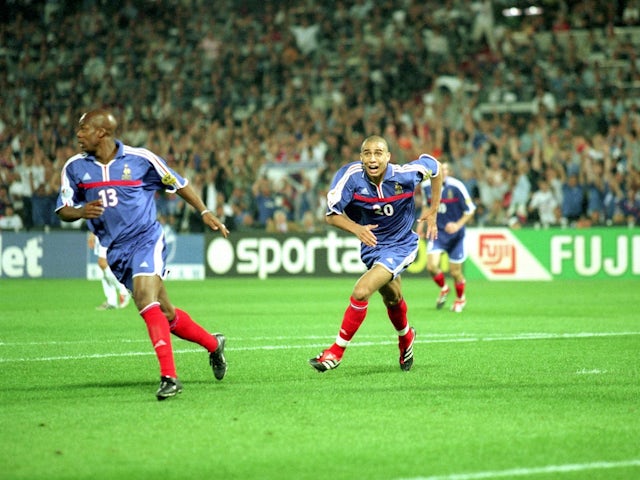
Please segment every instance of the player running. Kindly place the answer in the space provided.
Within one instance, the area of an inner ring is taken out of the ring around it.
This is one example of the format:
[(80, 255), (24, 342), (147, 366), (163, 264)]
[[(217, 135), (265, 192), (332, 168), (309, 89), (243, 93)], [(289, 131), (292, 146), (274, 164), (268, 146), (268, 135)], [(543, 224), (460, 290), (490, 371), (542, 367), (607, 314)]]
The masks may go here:
[[(446, 252), (449, 258), (450, 273), (454, 281), (456, 293), (456, 298), (450, 310), (457, 313), (462, 312), (466, 304), (465, 289), (465, 279), (462, 268), (467, 256), (464, 240), (465, 236), (465, 226), (473, 217), (476, 208), (463, 182), (449, 175), (451, 166), (445, 161), (442, 165), (443, 184), (441, 193), (437, 192), (436, 198), (440, 203), (437, 218), (438, 236), (428, 241), (427, 257), (427, 270), (441, 290), (436, 303), (436, 309), (441, 309), (446, 302), (450, 289), (446, 284), (444, 274), (440, 267), (441, 253)], [(430, 184), (423, 187), (424, 193), (425, 207), (427, 211), (431, 209), (433, 193)]]
[(431, 179), (433, 199), (431, 208), (425, 209), (418, 222), (426, 222), (427, 238), (437, 237), (436, 219), (442, 183), (439, 162), (432, 156), (423, 153), (418, 159), (404, 165), (389, 164), (390, 154), (386, 140), (379, 136), (370, 136), (361, 145), (360, 161), (350, 163), (340, 168), (334, 176), (327, 198), (327, 214), (326, 219), (329, 224), (355, 235), (361, 241), (361, 258), (368, 270), (358, 279), (354, 287), (335, 342), (316, 357), (309, 360), (310, 365), (320, 372), (336, 368), (340, 365), (346, 348), (365, 319), (370, 296), (377, 290), (381, 295), (390, 319), (399, 336), (400, 368), (404, 371), (409, 371), (413, 363), (414, 328), (410, 327), (407, 318), (407, 305), (402, 295), (400, 274), (415, 260), (418, 249), (418, 234), (412, 230), (415, 219), (414, 189), (425, 179)]
[(164, 279), (168, 272), (166, 268), (166, 247), (163, 229), (157, 218), (154, 196), (157, 190), (164, 189), (178, 194), (201, 214), (203, 222), (227, 238), (229, 231), (205, 206), (188, 181), (171, 169), (163, 159), (147, 149), (128, 146), (114, 137), (118, 122), (110, 112), (99, 109), (86, 113), (80, 118), (77, 133), (78, 142), (84, 152), (68, 159), (61, 172), (61, 187), (55, 211), (64, 222), (86, 219), (89, 230), (97, 236), (101, 245), (107, 249), (107, 261), (116, 278), (133, 292), (133, 300), (145, 323), (160, 366), (161, 381), (155, 397), (160, 401), (182, 392), (182, 385), (177, 377), (171, 340), (171, 334), (200, 345), (209, 352), (209, 361), (216, 379), (220, 380), (225, 376), (227, 365), (224, 355), (225, 337), (221, 334), (211, 334), (191, 319), (188, 313), (172, 305), (165, 288)]

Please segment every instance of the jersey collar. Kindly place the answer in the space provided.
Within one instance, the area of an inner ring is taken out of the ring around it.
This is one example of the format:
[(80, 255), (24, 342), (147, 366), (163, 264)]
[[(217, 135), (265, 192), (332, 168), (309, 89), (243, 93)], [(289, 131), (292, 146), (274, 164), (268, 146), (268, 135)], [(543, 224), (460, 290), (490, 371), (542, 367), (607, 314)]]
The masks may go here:
[[(384, 176), (382, 180), (382, 182), (383, 182), (394, 176), (393, 171), (393, 169), (391, 163), (389, 163), (386, 168)], [(362, 174), (363, 178), (367, 180), (370, 183), (375, 185), (375, 181), (374, 183), (368, 176), (364, 167), (363, 165), (362, 168)]]
[(122, 141), (117, 139), (114, 139), (115, 143), (117, 146), (117, 152), (114, 158), (115, 159), (124, 156), (124, 145)]

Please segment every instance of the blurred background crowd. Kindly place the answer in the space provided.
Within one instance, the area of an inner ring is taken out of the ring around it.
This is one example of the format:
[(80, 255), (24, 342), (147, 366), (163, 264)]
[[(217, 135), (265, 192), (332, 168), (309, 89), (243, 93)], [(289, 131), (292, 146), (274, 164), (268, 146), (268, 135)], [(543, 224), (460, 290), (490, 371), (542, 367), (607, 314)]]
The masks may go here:
[[(403, 163), (427, 152), (451, 164), (454, 175), (464, 181), (478, 206), (473, 225), (587, 227), (593, 225), (640, 225), (640, 0), (539, 0), (539, 4), (502, 0), (335, 0), (317, 1), (93, 0), (3, 1), (0, 18), (0, 230), (82, 228), (81, 224), (61, 225), (54, 212), (62, 165), (76, 152), (75, 129), (81, 113), (96, 106), (110, 108), (119, 119), (119, 138), (130, 145), (148, 147), (194, 183), (207, 204), (232, 230), (313, 231), (324, 228), (325, 195), (333, 174), (342, 163), (357, 160), (361, 141), (370, 134), (381, 134), (389, 141), (393, 162)], [(159, 194), (157, 200), (160, 219), (178, 232), (201, 232), (200, 218), (175, 195)]]

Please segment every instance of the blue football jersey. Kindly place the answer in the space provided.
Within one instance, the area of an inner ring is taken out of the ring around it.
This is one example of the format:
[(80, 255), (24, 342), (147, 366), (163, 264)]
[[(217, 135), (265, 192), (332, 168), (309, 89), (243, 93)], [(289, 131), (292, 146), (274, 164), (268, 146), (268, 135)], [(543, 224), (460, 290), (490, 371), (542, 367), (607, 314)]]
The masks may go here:
[[(477, 209), (467, 189), (462, 181), (453, 177), (447, 176), (443, 183), (440, 205), (437, 217), (438, 237), (449, 235), (443, 231), (447, 223), (457, 221), (466, 213), (472, 213)], [(423, 190), (427, 205), (431, 203), (431, 184), (425, 184)], [(459, 236), (464, 234), (464, 227), (458, 232)]]
[(77, 154), (66, 161), (61, 173), (61, 188), (57, 200), (56, 211), (65, 206), (77, 207), (94, 200), (101, 200), (105, 211), (99, 218), (86, 220), (88, 227), (99, 239), (101, 245), (108, 248), (115, 244), (126, 243), (153, 229), (156, 218), (155, 192), (162, 189), (173, 191), (187, 186), (187, 181), (168, 166), (165, 160), (145, 148), (134, 148), (116, 140), (117, 152), (113, 160), (105, 165), (96, 160), (94, 156), (85, 153)]
[[(336, 214), (345, 214), (354, 221), (362, 225), (375, 224), (379, 225), (373, 232), (377, 239), (378, 246), (382, 247), (417, 241), (418, 235), (412, 230), (415, 219), (415, 188), (425, 179), (438, 175), (439, 164), (435, 158), (424, 153), (417, 160), (401, 165), (388, 163), (382, 184), (377, 185), (369, 180), (360, 161), (346, 164), (336, 172), (327, 195), (327, 215)], [(363, 252), (371, 248), (362, 245)]]

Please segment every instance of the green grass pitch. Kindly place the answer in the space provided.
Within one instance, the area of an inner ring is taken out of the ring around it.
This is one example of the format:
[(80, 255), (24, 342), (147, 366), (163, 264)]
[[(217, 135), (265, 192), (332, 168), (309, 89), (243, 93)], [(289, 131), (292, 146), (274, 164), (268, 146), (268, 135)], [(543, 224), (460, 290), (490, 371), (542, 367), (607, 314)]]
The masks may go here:
[(89, 479), (293, 479), (468, 480), (493, 478), (576, 479), (640, 479), (640, 319), (637, 280), (588, 280), (541, 283), (474, 281), (467, 285), (468, 308), (461, 314), (435, 310), (436, 286), (425, 277), (403, 280), (410, 321), (417, 331), (414, 367), (403, 373), (398, 366), (397, 339), (378, 295), (371, 298), (367, 318), (336, 370), (319, 374), (306, 362), (334, 341), (355, 277), (329, 279), (225, 279), (166, 283), (172, 300), (208, 329), (227, 335), (228, 374), (221, 383), (213, 380), (206, 351), (175, 338), (176, 363), (185, 391), (175, 399), (159, 402), (154, 398), (160, 375), (145, 328), (132, 303), (124, 311), (95, 311), (103, 299), (100, 283), (80, 280), (0, 280), (0, 480)]

